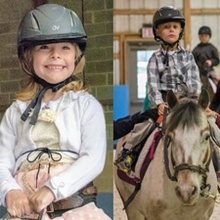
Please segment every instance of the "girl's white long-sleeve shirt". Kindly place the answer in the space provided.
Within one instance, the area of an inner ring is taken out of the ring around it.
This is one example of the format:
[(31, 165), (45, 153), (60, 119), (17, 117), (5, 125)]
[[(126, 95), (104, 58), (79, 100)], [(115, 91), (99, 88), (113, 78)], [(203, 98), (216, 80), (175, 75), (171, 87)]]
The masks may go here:
[[(106, 131), (104, 114), (102, 107), (98, 101), (91, 95), (89, 93), (80, 91), (76, 93), (69, 91), (65, 96), (55, 123), (60, 135), (60, 149), (74, 151), (78, 153), (78, 157), (77, 155), (70, 153), (67, 154), (77, 160), (66, 170), (47, 181), (45, 185), (51, 189), (55, 196), (56, 201), (66, 198), (73, 194), (93, 180), (100, 174), (104, 167), (106, 152)], [(27, 155), (19, 156), (23, 153), (29, 150), (37, 149), (31, 138), (31, 131), (33, 126), (29, 124), (30, 118), (28, 118), (25, 122), (20, 119), (21, 115), (25, 110), (28, 103), (17, 100), (7, 109), (0, 125), (0, 199), (1, 205), (5, 206), (5, 197), (8, 191), (15, 189), (21, 189), (13, 177), (13, 176), (23, 161), (26, 160)], [(48, 103), (49, 107), (55, 111), (57, 107), (57, 100)]]

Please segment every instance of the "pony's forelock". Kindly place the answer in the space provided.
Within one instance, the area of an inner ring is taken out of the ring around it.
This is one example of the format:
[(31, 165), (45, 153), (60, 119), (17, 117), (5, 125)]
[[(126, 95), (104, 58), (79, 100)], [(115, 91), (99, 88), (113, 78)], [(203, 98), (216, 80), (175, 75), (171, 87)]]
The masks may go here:
[(183, 129), (186, 128), (190, 128), (196, 125), (197, 126), (201, 126), (203, 121), (202, 119), (204, 116), (204, 111), (197, 103), (196, 97), (194, 95), (192, 100), (191, 96), (192, 97), (191, 95), (190, 98), (188, 97), (181, 98), (179, 102), (171, 111), (167, 121), (167, 126), (168, 132), (175, 130), (177, 127), (181, 125)]

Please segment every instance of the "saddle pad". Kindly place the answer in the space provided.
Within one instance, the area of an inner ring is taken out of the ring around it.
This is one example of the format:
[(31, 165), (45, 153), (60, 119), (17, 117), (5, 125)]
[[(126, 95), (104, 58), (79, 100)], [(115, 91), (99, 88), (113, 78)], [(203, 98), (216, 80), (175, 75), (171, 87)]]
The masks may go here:
[[(153, 135), (153, 143), (152, 143), (150, 148), (146, 154), (145, 158), (142, 164), (140, 169), (140, 173), (137, 175), (136, 176), (134, 171), (132, 174), (132, 176), (119, 169), (117, 169), (117, 174), (120, 179), (124, 181), (133, 185), (136, 185), (136, 183), (141, 181), (142, 180), (147, 169), (150, 163), (154, 156), (154, 154), (160, 139), (161, 139), (162, 135), (163, 134), (159, 131), (156, 131)], [(145, 147), (145, 145), (142, 150), (143, 151)], [(139, 161), (139, 158), (138, 159)], [(137, 162), (138, 164), (138, 161)]]

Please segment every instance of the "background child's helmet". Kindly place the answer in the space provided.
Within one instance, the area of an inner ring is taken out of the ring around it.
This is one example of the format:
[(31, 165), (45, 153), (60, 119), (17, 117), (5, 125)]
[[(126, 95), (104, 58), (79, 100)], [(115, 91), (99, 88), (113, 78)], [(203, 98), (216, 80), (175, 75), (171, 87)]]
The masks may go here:
[(202, 28), (201, 26), (198, 32), (199, 36), (201, 34), (206, 34), (210, 36), (211, 38), (211, 31), (210, 27), (206, 26), (202, 26)]
[(54, 43), (67, 41), (71, 41), (77, 43), (83, 54), (85, 53), (86, 45), (86, 35), (82, 24), (79, 18), (76, 13), (71, 10), (59, 5), (53, 4), (44, 4), (29, 12), (22, 20), (19, 28), (18, 37), (18, 56), (21, 57), (26, 49), (29, 45), (36, 45), (48, 43)]
[(158, 10), (155, 13), (153, 17), (153, 31), (155, 40), (158, 41), (163, 40), (158, 36), (156, 34), (156, 29), (158, 25), (164, 23), (174, 21), (180, 22), (182, 30), (179, 37), (179, 41), (182, 37), (183, 31), (184, 31), (185, 23), (185, 19), (182, 14), (178, 9), (173, 7), (174, 6), (166, 6), (162, 7)]

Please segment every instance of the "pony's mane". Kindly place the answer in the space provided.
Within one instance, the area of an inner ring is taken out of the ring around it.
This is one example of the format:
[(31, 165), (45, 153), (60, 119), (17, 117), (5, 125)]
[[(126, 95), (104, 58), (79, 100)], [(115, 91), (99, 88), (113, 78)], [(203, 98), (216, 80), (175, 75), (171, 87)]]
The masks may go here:
[(168, 132), (175, 130), (178, 126), (181, 126), (183, 130), (186, 126), (186, 128), (190, 128), (196, 125), (197, 126), (201, 126), (202, 122), (203, 111), (201, 107), (197, 104), (197, 96), (190, 94), (189, 93), (187, 97), (183, 96), (181, 98), (174, 108), (171, 111), (169, 116), (169, 120), (167, 122), (167, 126)]

